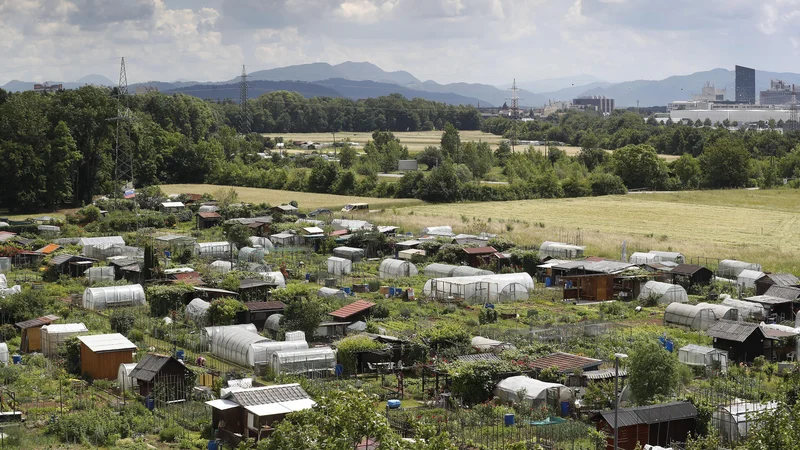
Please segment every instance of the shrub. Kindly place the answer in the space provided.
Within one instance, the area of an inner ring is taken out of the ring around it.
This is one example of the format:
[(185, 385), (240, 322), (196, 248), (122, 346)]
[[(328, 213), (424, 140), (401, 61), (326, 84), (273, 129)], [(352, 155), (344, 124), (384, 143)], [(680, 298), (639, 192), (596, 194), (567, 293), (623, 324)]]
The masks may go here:
[(244, 304), (233, 298), (223, 298), (212, 301), (207, 314), (212, 325), (230, 325), (232, 324), (237, 313), (247, 309)]
[(122, 309), (114, 309), (109, 316), (110, 325), (113, 332), (116, 332), (127, 336), (133, 327), (135, 322), (135, 318), (133, 314), (130, 310)]
[(150, 312), (152, 317), (163, 317), (168, 315), (173, 310), (180, 310), (185, 306), (184, 301), (187, 294), (195, 292), (192, 287), (185, 284), (177, 284), (165, 286), (149, 286), (146, 290), (146, 296), (147, 300), (150, 305)]
[(378, 319), (386, 318), (389, 317), (390, 313), (388, 306), (384, 304), (378, 304), (373, 308), (372, 313), (372, 317)]
[(384, 349), (386, 345), (377, 342), (365, 335), (356, 335), (343, 339), (336, 344), (337, 352), (337, 361), (343, 365), (346, 374), (350, 374), (355, 373), (358, 368), (356, 366), (356, 353), (361, 351), (380, 350)]
[(163, 442), (175, 442), (177, 436), (178, 436), (182, 433), (182, 429), (179, 427), (171, 427), (163, 429), (159, 432), (159, 439)]
[(479, 323), (483, 325), (484, 324), (489, 324), (497, 322), (498, 314), (496, 310), (492, 308), (482, 308), (479, 314)]
[(179, 212), (176, 217), (179, 222), (191, 222), (193, 219), (193, 214), (192, 210), (188, 209)]
[(0, 339), (5, 342), (15, 337), (16, 335), (16, 330), (14, 326), (10, 324), (3, 324), (0, 328)]

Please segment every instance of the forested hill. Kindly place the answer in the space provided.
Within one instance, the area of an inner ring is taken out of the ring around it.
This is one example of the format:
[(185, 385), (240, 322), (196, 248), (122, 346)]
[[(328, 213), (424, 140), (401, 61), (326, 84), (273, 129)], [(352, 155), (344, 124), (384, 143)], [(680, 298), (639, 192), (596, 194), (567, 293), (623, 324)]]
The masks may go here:
[[(340, 93), (333, 89), (319, 84), (299, 81), (259, 81), (248, 81), (248, 96), (252, 99), (268, 93), (279, 91), (288, 91), (297, 93), (307, 98), (318, 97), (343, 97)], [(220, 101), (230, 100), (238, 103), (240, 98), (240, 84), (233, 83), (229, 84), (198, 84), (164, 91), (165, 94), (181, 93), (194, 96), (205, 100)]]

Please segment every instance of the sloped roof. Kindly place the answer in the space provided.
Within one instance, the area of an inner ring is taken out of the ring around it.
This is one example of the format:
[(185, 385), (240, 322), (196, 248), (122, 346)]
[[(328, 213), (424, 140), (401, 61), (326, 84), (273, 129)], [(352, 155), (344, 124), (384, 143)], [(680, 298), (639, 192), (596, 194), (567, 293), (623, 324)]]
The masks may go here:
[[(619, 423), (619, 427), (625, 427), (634, 425), (663, 423), (697, 417), (697, 410), (694, 405), (688, 402), (675, 402), (663, 404), (631, 408), (620, 408), (617, 412)], [(599, 414), (611, 427), (615, 427), (614, 411), (604, 411)]]
[(760, 329), (758, 324), (725, 320), (717, 320), (706, 332), (708, 336), (732, 341), (743, 342), (754, 332)]
[(37, 327), (40, 327), (44, 325), (48, 325), (59, 318), (58, 316), (46, 316), (37, 318), (15, 323), (15, 326), (21, 329), (25, 329)]
[(767, 273), (758, 280), (770, 279), (775, 285), (780, 286), (791, 286), (800, 285), (800, 279), (794, 275), (790, 273)]
[(490, 361), (500, 361), (500, 358), (496, 354), (492, 353), (479, 353), (475, 354), (461, 355), (457, 357), (457, 361), (467, 362)]
[(275, 283), (271, 283), (264, 280), (256, 279), (246, 279), (240, 281), (239, 289), (249, 289), (261, 287), (275, 286)]
[(598, 366), (602, 364), (602, 360), (589, 358), (567, 353), (558, 352), (536, 359), (531, 363), (531, 367), (544, 370), (553, 367), (557, 367), (560, 372), (571, 372), (575, 370)]
[(115, 351), (132, 350), (136, 350), (136, 345), (119, 333), (114, 333), (110, 334), (103, 334), (97, 335), (79, 336), (78, 339), (94, 353), (115, 352)]
[(221, 217), (219, 213), (215, 212), (201, 212), (197, 213), (198, 216), (204, 219), (220, 219)]
[(672, 269), (670, 273), (689, 276), (693, 275), (699, 271), (704, 269), (707, 270), (711, 270), (699, 265), (685, 264), (681, 264)]
[(776, 305), (788, 303), (792, 303), (794, 300), (790, 298), (789, 299), (770, 295), (759, 295), (745, 298), (744, 300), (751, 302), (758, 303), (764, 305)]
[(469, 255), (475, 255), (492, 254), (497, 252), (496, 248), (489, 246), (483, 247), (467, 248), (463, 251)]
[(359, 300), (330, 313), (328, 314), (334, 317), (344, 319), (351, 316), (364, 312), (375, 306), (375, 303), (370, 302), (363, 300)]
[(310, 397), (299, 384), (290, 384), (260, 387), (233, 391), (228, 394), (227, 398), (244, 407), (256, 405), (260, 405), (298, 400), (309, 399)]
[[(612, 379), (616, 377), (616, 369), (601, 369), (603, 370), (587, 371), (583, 373), (583, 377), (589, 380), (597, 380)], [(622, 377), (627, 376), (627, 371), (620, 368), (619, 372), (619, 376)]]
[(129, 377), (147, 382), (152, 381), (161, 370), (173, 359), (175, 364), (179, 364), (183, 367), (185, 372), (189, 372), (189, 369), (185, 368), (182, 363), (170, 356), (155, 354), (148, 354), (143, 357), (132, 371)]
[(800, 298), (800, 288), (793, 287), (789, 286), (785, 286), (773, 285), (765, 292), (765, 295), (769, 296), (782, 298), (794, 301)]
[(44, 247), (40, 249), (36, 250), (36, 252), (48, 255), (52, 253), (61, 248), (62, 248), (60, 245), (56, 244), (49, 244)]
[(249, 311), (272, 311), (283, 310), (287, 307), (283, 302), (279, 301), (265, 301), (263, 302), (249, 302), (245, 304)]

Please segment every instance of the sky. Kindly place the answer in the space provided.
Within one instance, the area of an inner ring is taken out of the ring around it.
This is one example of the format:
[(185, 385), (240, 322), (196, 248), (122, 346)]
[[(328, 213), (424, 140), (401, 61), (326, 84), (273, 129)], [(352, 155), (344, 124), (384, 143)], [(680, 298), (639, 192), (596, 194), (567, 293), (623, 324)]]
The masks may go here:
[(534, 80), (586, 74), (608, 81), (661, 78), (719, 67), (731, 69), (737, 64), (778, 72), (800, 71), (794, 62), (800, 54), (800, 0), (310, 0), (0, 0), (0, 85), (14, 79), (29, 81), (74, 81), (87, 74), (100, 74), (117, 81), (120, 56), (126, 56), (128, 82), (189, 80), (214, 81), (234, 79), (246, 63), (249, 72), (288, 65), (319, 62), (369, 61), (386, 70), (407, 70), (421, 80), (507, 84), (512, 80)]

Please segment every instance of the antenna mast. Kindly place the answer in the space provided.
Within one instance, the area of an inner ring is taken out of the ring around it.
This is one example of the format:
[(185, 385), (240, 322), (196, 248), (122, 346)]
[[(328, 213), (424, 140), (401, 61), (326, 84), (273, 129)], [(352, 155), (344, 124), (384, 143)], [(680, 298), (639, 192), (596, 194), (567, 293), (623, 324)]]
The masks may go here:
[(115, 185), (114, 198), (119, 199), (120, 190), (126, 196), (125, 192), (134, 189), (134, 173), (133, 166), (134, 154), (131, 144), (130, 133), (131, 131), (130, 124), (134, 119), (133, 113), (129, 108), (128, 87), (125, 58), (121, 57), (119, 83), (117, 89), (117, 116), (107, 120), (116, 122), (115, 145), (115, 170), (114, 175)]
[(247, 80), (248, 76), (246, 72), (246, 68), (244, 64), (242, 67), (242, 72), (240, 84), (240, 98), (241, 112), (240, 133), (244, 135), (249, 134), (251, 127), (251, 122), (248, 104), (248, 85)]

